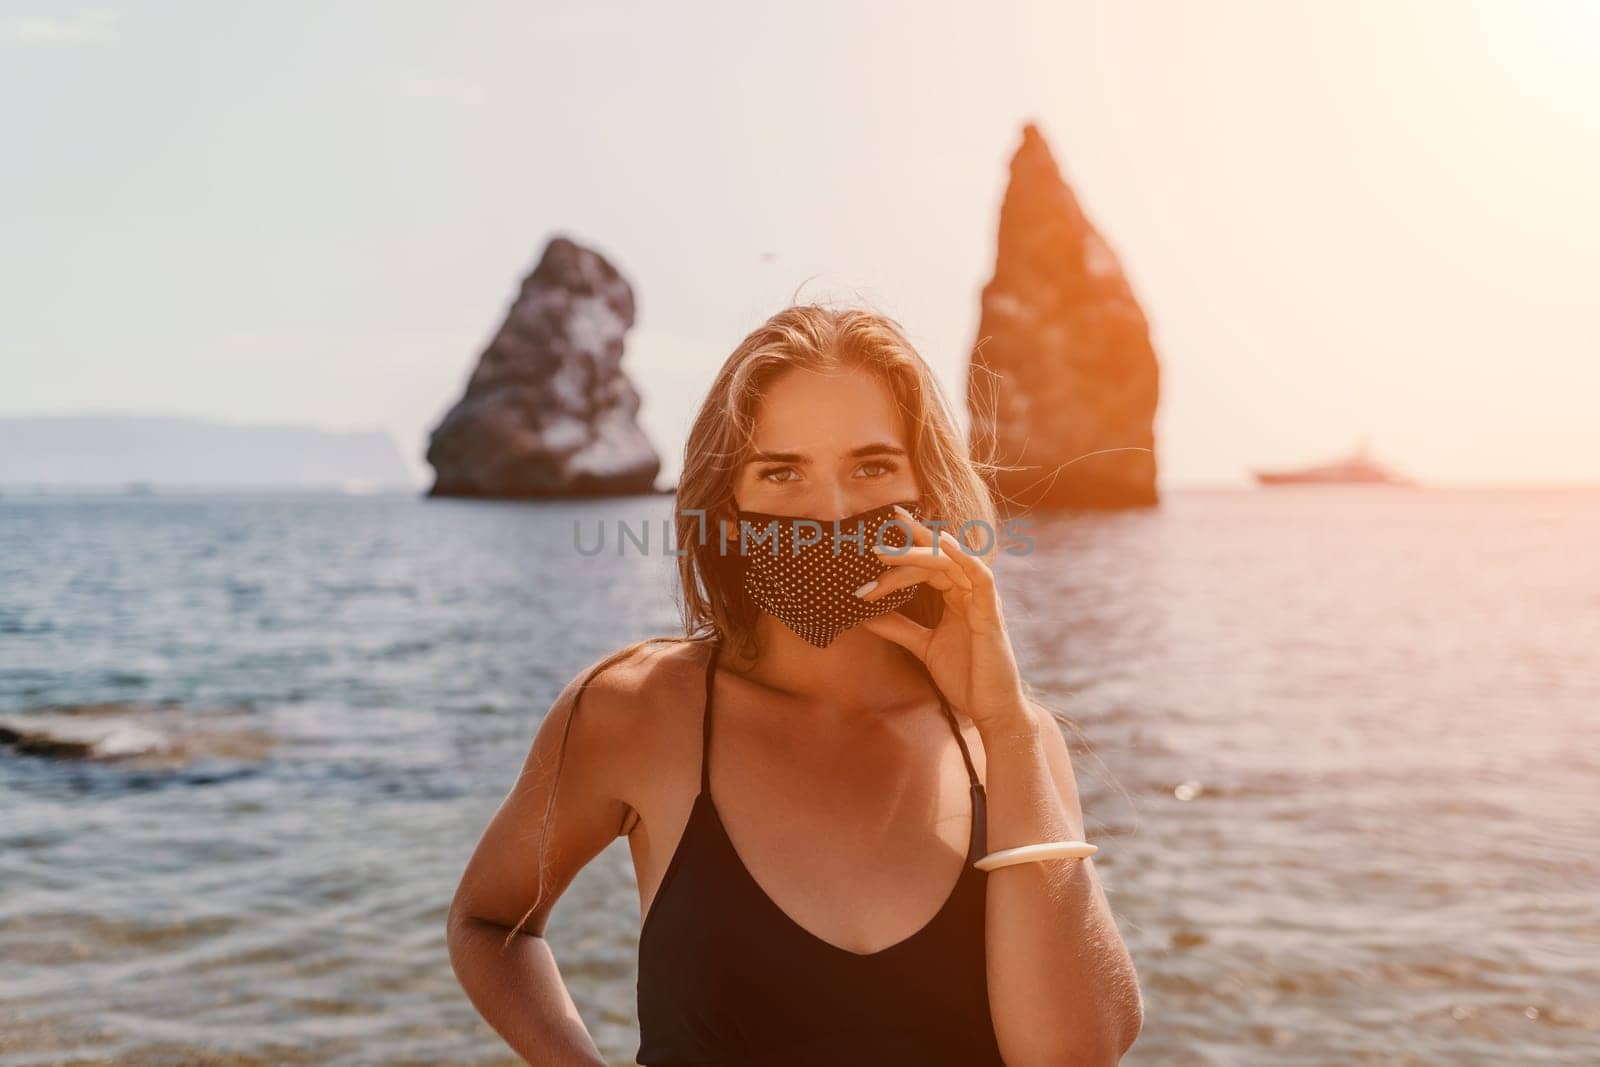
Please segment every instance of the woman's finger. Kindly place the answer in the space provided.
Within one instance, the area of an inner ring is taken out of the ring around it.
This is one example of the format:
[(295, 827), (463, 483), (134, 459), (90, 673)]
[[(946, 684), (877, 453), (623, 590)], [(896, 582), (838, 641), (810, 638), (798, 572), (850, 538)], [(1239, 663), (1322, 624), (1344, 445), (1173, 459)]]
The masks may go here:
[(947, 548), (930, 546), (903, 548), (878, 547), (874, 549), (882, 562), (896, 568), (916, 566), (945, 575), (956, 586), (968, 590), (973, 585), (961, 565), (954, 560)]
[[(898, 516), (912, 529), (914, 547), (927, 547), (937, 556), (952, 556), (959, 564), (968, 554), (958, 540), (945, 529), (940, 529), (936, 536), (933, 528), (912, 516), (898, 505), (894, 505)], [(969, 586), (973, 584), (970, 575), (962, 580), (962, 584)], [(965, 575), (968, 570), (963, 566), (960, 571)]]
[(978, 556), (966, 550), (956, 537), (947, 530), (939, 530), (939, 539), (943, 553), (949, 555), (958, 565), (966, 576), (970, 585), (975, 589), (981, 589), (993, 586), (993, 575), (986, 563)]
[(891, 612), (868, 618), (859, 624), (862, 628), (902, 646), (925, 662), (932, 635), (934, 630), (917, 623), (904, 614)]
[(932, 545), (931, 530), (899, 505), (895, 504), (893, 508), (898, 522), (909, 530), (913, 545)]
[(918, 566), (905, 567), (886, 570), (870, 585), (874, 587), (863, 593), (858, 593), (864, 600), (874, 600), (895, 590), (920, 583), (926, 583), (940, 590), (948, 590), (954, 587), (954, 583), (948, 575)]

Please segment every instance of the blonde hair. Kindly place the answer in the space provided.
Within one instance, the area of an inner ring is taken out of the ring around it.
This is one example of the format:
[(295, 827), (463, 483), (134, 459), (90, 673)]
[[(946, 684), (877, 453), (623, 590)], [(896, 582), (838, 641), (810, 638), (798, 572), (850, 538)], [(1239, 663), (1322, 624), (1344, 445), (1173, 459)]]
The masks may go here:
[[(827, 372), (858, 368), (872, 373), (888, 387), (909, 431), (908, 459), (924, 504), (923, 518), (957, 523), (949, 528), (972, 555), (989, 560), (999, 548), (999, 536), (977, 538), (986, 544), (982, 551), (958, 532), (961, 523), (983, 523), (978, 532), (999, 530), (995, 505), (981, 471), (994, 468), (990, 461), (969, 456), (952, 411), (930, 368), (894, 318), (862, 307), (835, 309), (816, 302), (785, 307), (748, 334), (722, 364), (697, 414), (685, 444), (683, 469), (675, 493), (675, 527), (684, 635), (646, 638), (616, 651), (587, 671), (578, 686), (555, 771), (557, 783), (578, 699), (596, 675), (644, 647), (659, 644), (705, 644), (720, 638), (742, 661), (758, 655), (754, 625), (756, 609), (742, 589), (727, 580), (715, 534), (723, 517), (733, 524), (735, 478), (752, 450), (756, 409), (771, 381), (792, 369)], [(905, 612), (928, 626), (937, 621), (943, 594), (925, 584)], [(1082, 734), (1074, 722), (1039, 699), (1024, 680), (1024, 694), (1063, 725)], [(507, 937), (507, 945), (544, 898), (544, 833), (541, 838), (539, 898)], [(545, 826), (553, 816), (556, 787), (552, 785)], [(625, 817), (618, 836), (631, 831)]]

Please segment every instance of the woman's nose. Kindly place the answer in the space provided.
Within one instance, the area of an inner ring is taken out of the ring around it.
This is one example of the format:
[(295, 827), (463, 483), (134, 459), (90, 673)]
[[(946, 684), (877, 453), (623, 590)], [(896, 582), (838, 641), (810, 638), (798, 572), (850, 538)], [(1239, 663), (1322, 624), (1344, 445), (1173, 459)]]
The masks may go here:
[(827, 498), (826, 506), (820, 509), (817, 516), (820, 521), (828, 522), (836, 521), (847, 517), (863, 509), (843, 490), (837, 490)]

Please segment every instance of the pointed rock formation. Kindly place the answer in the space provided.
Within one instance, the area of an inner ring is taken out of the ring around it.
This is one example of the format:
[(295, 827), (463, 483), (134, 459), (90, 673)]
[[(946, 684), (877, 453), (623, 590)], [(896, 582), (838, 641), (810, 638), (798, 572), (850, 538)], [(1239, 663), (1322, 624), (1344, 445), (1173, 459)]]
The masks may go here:
[(969, 370), (968, 395), (974, 458), (1019, 469), (993, 472), (990, 480), (1002, 509), (1113, 508), (1151, 506), (1157, 503), (1153, 424), (1159, 395), (1159, 368), (1144, 315), (1114, 253), (1085, 216), (1036, 126), (1029, 122), (1010, 166), (1010, 180), (1001, 211), (995, 273), (984, 289), (978, 341)]
[(499, 331), (480, 358), (462, 397), (431, 433), (426, 457), (437, 479), (427, 495), (518, 498), (624, 495), (652, 492), (661, 461), (636, 421), (641, 399), (621, 368), (625, 333), (634, 323), (635, 305), (631, 287), (604, 257), (561, 236), (550, 240), (536, 268), (526, 278)]

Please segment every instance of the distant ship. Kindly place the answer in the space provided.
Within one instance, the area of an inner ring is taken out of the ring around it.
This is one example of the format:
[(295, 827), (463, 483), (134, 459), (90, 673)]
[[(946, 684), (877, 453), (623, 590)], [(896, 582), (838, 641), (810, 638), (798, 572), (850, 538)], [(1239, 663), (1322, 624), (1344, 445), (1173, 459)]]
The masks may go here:
[(1319, 484), (1370, 484), (1404, 486), (1416, 486), (1413, 480), (1386, 468), (1372, 457), (1368, 449), (1368, 443), (1365, 437), (1351, 454), (1327, 463), (1298, 469), (1276, 470), (1252, 470), (1258, 484), (1265, 486)]

